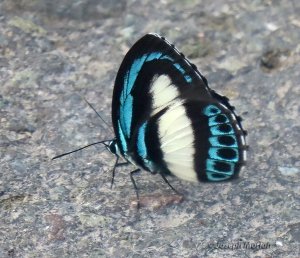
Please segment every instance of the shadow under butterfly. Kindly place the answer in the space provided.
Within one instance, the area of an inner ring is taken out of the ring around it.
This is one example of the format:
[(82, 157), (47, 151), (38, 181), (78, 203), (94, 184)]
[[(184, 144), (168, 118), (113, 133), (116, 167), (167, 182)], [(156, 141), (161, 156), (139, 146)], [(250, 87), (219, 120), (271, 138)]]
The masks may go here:
[[(234, 113), (234, 108), (229, 103), (227, 97), (218, 94), (209, 88), (206, 78), (198, 71), (195, 65), (191, 63), (171, 44), (164, 38), (156, 34), (150, 33), (138, 40), (126, 55), (119, 69), (115, 83), (112, 101), (112, 120), (115, 136), (114, 140), (107, 140), (93, 143), (76, 150), (56, 156), (55, 159), (100, 143), (116, 156), (116, 160), (112, 173), (112, 186), (114, 181), (115, 171), (118, 166), (131, 163), (138, 168), (130, 173), (130, 177), (135, 189), (139, 206), (139, 194), (133, 175), (143, 170), (149, 171), (153, 174), (159, 173), (167, 184), (177, 193), (167, 180), (166, 175), (173, 175), (184, 180), (195, 182), (218, 182), (232, 179), (237, 177), (241, 168), (245, 164), (247, 147), (245, 137), (247, 132), (242, 129), (241, 118)], [(120, 157), (124, 159), (126, 163), (119, 163)], [(105, 122), (93, 107), (88, 103), (101, 119)]]

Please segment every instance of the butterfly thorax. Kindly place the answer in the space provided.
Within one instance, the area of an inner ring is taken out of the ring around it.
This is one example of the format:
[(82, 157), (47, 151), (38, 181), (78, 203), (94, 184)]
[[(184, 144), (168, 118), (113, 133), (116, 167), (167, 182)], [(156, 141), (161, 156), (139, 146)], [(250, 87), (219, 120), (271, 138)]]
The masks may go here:
[(121, 156), (121, 153), (117, 143), (117, 140), (115, 139), (113, 140), (111, 140), (108, 144), (107, 149), (113, 154), (119, 156)]
[(132, 164), (143, 169), (152, 173), (152, 174), (161, 173), (165, 174), (169, 174), (169, 172), (164, 169), (163, 170), (160, 166), (149, 160), (145, 159), (142, 161), (136, 158), (136, 155), (134, 155), (134, 151), (123, 152), (119, 146), (118, 145), (117, 139), (113, 139), (115, 140), (112, 140), (108, 143), (107, 148), (111, 153), (117, 156), (122, 157), (127, 161)]
[(133, 164), (133, 165), (137, 166), (136, 162), (133, 158), (131, 154), (126, 152), (125, 154), (119, 147), (117, 141), (117, 139), (113, 139), (115, 140), (112, 140), (108, 143), (107, 148), (111, 153), (117, 156), (122, 157), (127, 161)]

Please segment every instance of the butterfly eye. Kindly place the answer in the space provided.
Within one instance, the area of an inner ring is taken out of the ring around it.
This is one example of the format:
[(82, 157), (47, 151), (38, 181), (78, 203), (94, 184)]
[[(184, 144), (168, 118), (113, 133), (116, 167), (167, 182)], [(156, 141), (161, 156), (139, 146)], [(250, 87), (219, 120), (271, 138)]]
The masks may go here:
[(116, 142), (115, 141), (111, 141), (111, 143), (110, 141), (107, 147), (107, 148), (112, 154), (116, 154), (117, 150), (116, 149)]

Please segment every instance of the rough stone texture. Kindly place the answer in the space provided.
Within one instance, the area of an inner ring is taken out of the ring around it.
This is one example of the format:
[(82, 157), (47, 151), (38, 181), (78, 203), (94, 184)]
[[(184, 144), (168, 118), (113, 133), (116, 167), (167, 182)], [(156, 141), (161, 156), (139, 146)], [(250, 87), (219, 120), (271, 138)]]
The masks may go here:
[[(300, 223), (299, 195), (300, 155), (299, 141), (300, 137), (299, 106), (300, 92), (300, 1), (262, 0), (200, 1), (193, 0), (127, 1), (65, 0), (61, 1), (3, 0), (0, 4), (0, 198), (0, 257), (224, 257), (299, 257)], [(243, 125), (248, 131), (249, 161), (238, 180), (228, 183), (195, 185), (172, 178), (171, 182), (175, 188), (185, 194), (184, 202), (172, 201), (172, 193), (159, 176), (143, 173), (136, 180), (142, 189), (140, 193), (150, 204), (137, 211), (131, 203), (135, 201), (133, 188), (128, 175), (130, 167), (118, 169), (114, 189), (110, 189), (111, 169), (115, 161), (100, 145), (51, 162), (51, 157), (93, 142), (113, 136), (84, 101), (85, 96), (109, 122), (112, 90), (117, 70), (126, 51), (142, 35), (153, 30), (164, 35), (192, 60), (207, 78), (212, 88), (229, 97), (244, 121)], [(225, 248), (240, 241), (270, 243), (267, 249)], [(151, 205), (151, 196), (156, 198), (167, 197)], [(224, 244), (220, 249), (215, 243)]]

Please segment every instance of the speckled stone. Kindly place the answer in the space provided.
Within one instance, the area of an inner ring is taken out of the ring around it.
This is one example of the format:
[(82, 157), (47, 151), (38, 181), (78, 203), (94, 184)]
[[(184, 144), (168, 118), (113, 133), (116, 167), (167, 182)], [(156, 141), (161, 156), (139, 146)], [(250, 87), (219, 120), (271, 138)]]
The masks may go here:
[[(300, 80), (300, 1), (203, 1), (190, 0), (130, 1), (65, 0), (61, 1), (2, 0), (0, 4), (0, 242), (0, 257), (259, 257), (299, 257), (300, 199), (299, 174), (300, 168), (300, 122), (299, 118)], [(143, 173), (136, 178), (143, 204), (139, 211), (132, 207), (135, 195), (128, 173), (135, 168), (128, 166), (117, 170), (114, 187), (110, 190), (111, 172), (115, 159), (111, 154), (98, 145), (51, 162), (54, 156), (100, 140), (113, 138), (113, 134), (86, 103), (84, 97), (99, 111), (106, 121), (110, 122), (111, 99), (115, 75), (124, 55), (135, 41), (147, 32), (159, 32), (184, 52), (205, 76), (214, 90), (229, 97), (249, 134), (247, 138), (250, 147), (247, 164), (238, 180), (217, 184), (193, 184), (170, 178), (172, 185), (185, 196), (183, 201), (172, 197), (172, 192), (159, 176)]]

